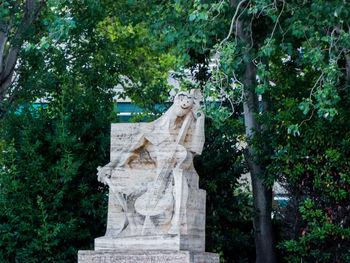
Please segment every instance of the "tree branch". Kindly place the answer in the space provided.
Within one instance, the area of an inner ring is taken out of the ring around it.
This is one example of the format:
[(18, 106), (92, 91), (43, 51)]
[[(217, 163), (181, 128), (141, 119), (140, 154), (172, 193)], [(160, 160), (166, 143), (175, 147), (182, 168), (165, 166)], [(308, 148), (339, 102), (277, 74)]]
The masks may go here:
[(6, 30), (6, 26), (5, 24), (0, 22), (0, 72), (2, 72), (3, 57), (5, 49), (6, 44), (8, 39)]
[[(276, 22), (274, 26), (273, 30), (271, 34), (271, 38), (270, 36), (268, 43), (267, 44), (267, 47), (270, 43), (274, 35), (274, 33), (276, 29), (276, 28), (279, 23), (278, 23), (281, 16), (284, 10), (285, 6), (285, 1), (283, 1), (283, 5), (280, 13), (276, 20)], [(277, 6), (276, 7), (277, 9)]]
[(222, 46), (223, 43), (227, 41), (230, 37), (232, 33), (236, 18), (237, 15), (241, 6), (245, 1), (246, 3), (246, 0), (241, 0), (237, 6), (235, 12), (234, 16), (232, 18), (230, 27), (228, 35), (220, 42), (219, 46)]
[[(12, 83), (11, 79), (17, 62), (18, 56), (24, 40), (24, 35), (26, 32), (27, 27), (33, 24), (39, 15), (41, 10), (46, 4), (48, 0), (43, 0), (37, 5), (37, 0), (27, 0), (24, 9), (24, 16), (13, 37), (10, 46), (7, 50), (6, 54), (4, 56), (4, 47), (2, 50), (2, 46), (6, 46), (8, 39), (7, 37), (0, 38), (0, 74), (0, 102), (4, 99)], [(9, 25), (9, 30), (12, 25)]]
[(46, 0), (42, 0), (39, 5), (37, 9), (35, 10), (33, 19), (36, 20), (40, 13), (41, 9), (45, 6), (48, 1)]
[(350, 90), (350, 55), (346, 55), (345, 57), (346, 61), (346, 82), (347, 88), (349, 88)]

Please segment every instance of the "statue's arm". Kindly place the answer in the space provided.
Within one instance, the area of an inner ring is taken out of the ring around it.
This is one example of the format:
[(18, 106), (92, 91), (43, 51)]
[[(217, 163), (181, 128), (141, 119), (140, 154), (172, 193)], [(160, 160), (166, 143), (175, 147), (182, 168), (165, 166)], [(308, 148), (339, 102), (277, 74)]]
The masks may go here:
[(145, 141), (144, 135), (140, 134), (139, 136), (136, 136), (131, 145), (129, 144), (124, 146), (123, 150), (118, 153), (117, 158), (113, 159), (109, 163), (102, 167), (99, 166), (97, 169), (98, 171), (97, 175), (98, 177), (98, 181), (99, 181), (106, 184), (106, 178), (111, 178), (112, 172), (116, 167), (118, 167), (122, 166), (126, 164), (133, 153), (133, 151), (143, 146)]

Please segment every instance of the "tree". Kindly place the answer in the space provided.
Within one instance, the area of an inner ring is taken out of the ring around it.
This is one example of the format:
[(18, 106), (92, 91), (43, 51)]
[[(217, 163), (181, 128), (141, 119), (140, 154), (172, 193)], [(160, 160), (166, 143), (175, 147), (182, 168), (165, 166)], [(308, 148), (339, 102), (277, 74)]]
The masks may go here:
[[(49, 22), (55, 22), (48, 19), (39, 19), (43, 12), (49, 13), (46, 18), (56, 16), (55, 18), (58, 22), (60, 10), (54, 10), (47, 8), (47, 4), (49, 1), (26, 0), (24, 1), (1, 1), (0, 26), (0, 101), (1, 111), (4, 111), (5, 103), (10, 104), (13, 102), (17, 89), (12, 87), (17, 78), (14, 73), (18, 74), (22, 66), (21, 53), (25, 47), (37, 38), (43, 37), (42, 32), (39, 28), (45, 27), (51, 29), (51, 33), (55, 33), (54, 30), (62, 29), (62, 24), (58, 23), (55, 28), (48, 26)], [(59, 37), (63, 34), (59, 34), (54, 37)]]
[[(349, 26), (343, 22), (349, 19), (349, 13), (341, 10), (348, 9), (348, 3), (341, 1), (319, 1), (302, 5), (285, 6), (286, 15), (291, 12), (282, 28), (288, 28), (291, 33), (280, 45), (281, 49), (272, 49), (270, 66), (268, 73), (279, 89), (268, 87), (268, 91), (274, 99), (269, 120), (277, 126), (271, 125), (270, 134), (275, 134), (272, 142), (276, 150), (272, 156), (273, 161), (268, 168), (269, 172), (284, 177), (292, 194), (290, 208), (294, 213), (294, 221), (287, 230), (293, 233), (284, 236), (285, 243), (283, 244), (288, 262), (304, 261), (309, 262), (347, 262), (350, 255), (348, 241), (349, 222), (343, 214), (347, 214), (350, 197), (347, 191), (349, 174), (347, 170), (349, 159), (346, 154), (347, 140), (349, 90), (347, 70), (349, 66), (346, 61), (349, 51)], [(286, 52), (291, 58), (284, 62), (279, 58)]]
[(1, 120), (1, 154), (0, 199), (1, 203), (0, 216), (0, 258), (5, 262), (25, 261), (30, 262), (76, 262), (77, 250), (84, 247), (89, 248), (93, 244), (92, 239), (104, 233), (106, 216), (104, 207), (107, 202), (105, 190), (96, 180), (96, 167), (108, 159), (110, 121), (115, 120), (112, 88), (115, 84), (117, 64), (107, 59), (111, 55), (104, 51), (104, 39), (92, 35), (94, 28), (103, 17), (93, 6), (85, 6), (81, 2), (70, 8), (70, 14), (80, 27), (71, 32), (64, 48), (49, 42), (44, 46), (37, 45), (38, 40), (20, 51), (21, 69), (18, 78), (11, 88), (17, 90), (14, 99)]
[(13, 76), (19, 53), (28, 33), (28, 29), (33, 26), (43, 7), (46, 3), (46, 1), (36, 1), (28, 0), (26, 1), (2, 1), (1, 5), (2, 7), (0, 25), (0, 85), (0, 100), (3, 101), (8, 92), (11, 85)]

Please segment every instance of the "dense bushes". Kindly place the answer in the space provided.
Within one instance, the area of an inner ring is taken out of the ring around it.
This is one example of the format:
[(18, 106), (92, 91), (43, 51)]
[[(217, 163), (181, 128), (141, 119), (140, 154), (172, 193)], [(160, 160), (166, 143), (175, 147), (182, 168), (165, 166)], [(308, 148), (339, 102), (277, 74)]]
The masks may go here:
[(206, 225), (206, 250), (219, 253), (221, 257), (221, 262), (239, 263), (248, 262), (253, 262), (255, 255), (254, 239), (252, 221), (253, 214), (252, 201), (252, 197), (245, 183), (238, 180), (245, 171), (244, 163), (242, 161), (242, 152), (237, 148), (238, 142), (237, 138), (234, 134), (241, 128), (240, 124), (235, 120), (227, 120), (219, 125), (207, 120), (206, 127), (206, 142), (202, 155), (195, 158), (195, 166), (200, 178), (200, 188), (207, 190)]
[[(284, 225), (282, 235), (284, 242), (280, 246), (284, 252), (287, 262), (338, 262), (350, 262), (350, 256), (350, 175), (350, 164), (349, 159), (350, 153), (349, 132), (350, 124), (349, 119), (341, 116), (331, 122), (315, 119), (300, 136), (292, 138), (290, 143), (285, 147), (286, 151), (278, 154), (278, 158), (274, 164), (281, 169), (280, 171), (284, 176), (288, 183), (291, 201), (282, 214), (283, 216), (282, 223), (289, 223)], [(339, 105), (345, 108), (338, 110), (345, 116), (350, 116), (343, 110), (347, 111), (349, 103), (345, 100)]]
[(104, 93), (96, 90), (71, 89), (67, 94), (54, 98), (49, 105), (36, 107), (30, 106), (23, 106), (15, 112), (9, 113), (2, 121), (1, 132), (2, 136), (0, 158), (1, 167), (0, 174), (0, 256), (1, 262), (76, 262), (77, 249), (91, 248), (93, 244), (93, 238), (103, 235), (105, 230), (106, 212), (106, 196), (105, 191), (96, 181), (96, 167), (108, 162), (110, 122), (113, 118), (113, 106), (111, 98)]
[(271, 68), (276, 67), (276, 72), (283, 71), (289, 74), (290, 79), (287, 83), (284, 75), (278, 73), (272, 76), (281, 89), (271, 89), (271, 113), (266, 120), (270, 125), (270, 130), (265, 134), (264, 141), (261, 137), (262, 146), (268, 142), (271, 146), (271, 152), (267, 159), (267, 164), (266, 174), (283, 182), (289, 192), (290, 200), (288, 205), (281, 213), (281, 234), (282, 241), (278, 246), (286, 262), (290, 263), (301, 262), (311, 263), (316, 262), (338, 262), (347, 263), (350, 259), (350, 222), (349, 218), (350, 208), (350, 161), (349, 134), (350, 124), (349, 118), (350, 110), (349, 89), (344, 86), (337, 88), (339, 102), (333, 107), (337, 113), (332, 119), (327, 119), (327, 115), (317, 114), (316, 108), (312, 107), (312, 112), (308, 118), (302, 110), (304, 105), (299, 103), (309, 94), (308, 90), (310, 79), (315, 79), (317, 75), (307, 69), (311, 64), (307, 65), (304, 77), (298, 77), (298, 70), (294, 61), (283, 63), (278, 58), (275, 64), (271, 63)]

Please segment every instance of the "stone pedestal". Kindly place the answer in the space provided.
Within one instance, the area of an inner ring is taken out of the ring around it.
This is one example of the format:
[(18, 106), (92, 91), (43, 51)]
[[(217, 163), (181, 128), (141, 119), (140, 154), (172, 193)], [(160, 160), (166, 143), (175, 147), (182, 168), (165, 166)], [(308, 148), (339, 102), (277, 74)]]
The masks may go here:
[(192, 235), (172, 235), (168, 234), (166, 235), (153, 235), (141, 236), (119, 237), (117, 238), (104, 236), (95, 239), (95, 250), (112, 250), (116, 249), (120, 251), (143, 250), (154, 250), (155, 248), (158, 250), (188, 250), (197, 252), (201, 252), (205, 251), (204, 243), (201, 237)]
[(219, 263), (219, 255), (217, 254), (205, 252), (176, 251), (153, 250), (143, 251), (127, 251), (105, 250), (98, 250), (96, 251), (79, 251), (78, 256), (78, 263)]

